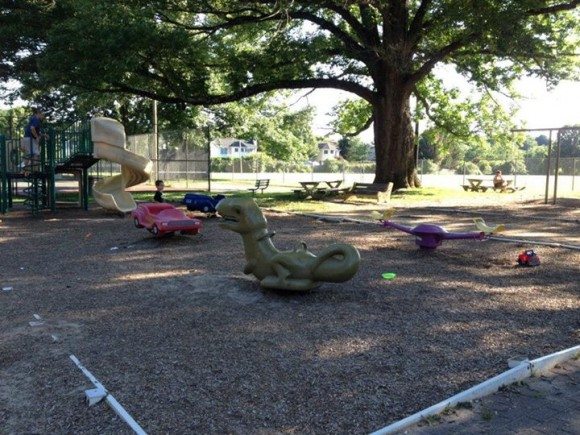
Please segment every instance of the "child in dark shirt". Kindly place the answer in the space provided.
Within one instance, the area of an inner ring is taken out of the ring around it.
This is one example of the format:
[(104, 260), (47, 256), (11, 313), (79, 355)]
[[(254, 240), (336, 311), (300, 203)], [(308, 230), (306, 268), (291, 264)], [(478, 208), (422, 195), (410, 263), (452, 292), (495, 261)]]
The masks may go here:
[(156, 180), (155, 184), (157, 191), (155, 192), (154, 199), (155, 202), (160, 202), (160, 203), (164, 202), (163, 194), (164, 184), (163, 180)]

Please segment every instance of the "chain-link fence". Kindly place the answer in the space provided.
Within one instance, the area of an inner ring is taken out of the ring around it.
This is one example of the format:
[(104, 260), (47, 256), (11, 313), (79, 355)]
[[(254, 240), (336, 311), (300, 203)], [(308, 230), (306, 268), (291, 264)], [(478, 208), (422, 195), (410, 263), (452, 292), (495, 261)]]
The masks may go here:
[[(203, 130), (191, 130), (167, 131), (158, 134), (156, 139), (155, 135), (151, 134), (132, 135), (127, 137), (127, 149), (135, 154), (149, 158), (153, 163), (151, 180), (161, 179), (169, 182), (174, 181), (183, 184), (185, 188), (195, 185), (206, 184), (207, 189), (210, 175), (209, 156), (209, 139), (207, 133)], [(122, 171), (119, 164), (101, 160), (95, 166), (92, 171), (92, 175), (103, 176), (111, 175)]]
[[(210, 137), (205, 129), (160, 132), (156, 140), (153, 134), (132, 135), (127, 137), (127, 149), (139, 155), (147, 157), (153, 161), (152, 181), (162, 179), (181, 189), (193, 189), (213, 191), (234, 190), (243, 188), (260, 178), (270, 178), (272, 188), (286, 188), (302, 181), (322, 181), (331, 179), (342, 180), (344, 184), (356, 182), (373, 182), (375, 175), (375, 163), (371, 161), (363, 162), (350, 162), (339, 159), (331, 159), (321, 162), (287, 162), (276, 160), (260, 152), (242, 157), (210, 158)], [(498, 169), (516, 184), (536, 187), (539, 191), (545, 189), (546, 183), (554, 185), (556, 171), (558, 178), (558, 188), (564, 191), (577, 191), (577, 179), (580, 174), (580, 157), (556, 158), (554, 148), (551, 157), (527, 158), (511, 161), (484, 161), (480, 160), (457, 162), (451, 167), (442, 167), (432, 160), (422, 159), (418, 161), (417, 172), (423, 185), (427, 187), (457, 187), (465, 183), (466, 177), (492, 177), (494, 172)], [(101, 160), (92, 170), (92, 175), (105, 176), (120, 172), (120, 165)], [(547, 177), (547, 166), (549, 160), (549, 177)]]

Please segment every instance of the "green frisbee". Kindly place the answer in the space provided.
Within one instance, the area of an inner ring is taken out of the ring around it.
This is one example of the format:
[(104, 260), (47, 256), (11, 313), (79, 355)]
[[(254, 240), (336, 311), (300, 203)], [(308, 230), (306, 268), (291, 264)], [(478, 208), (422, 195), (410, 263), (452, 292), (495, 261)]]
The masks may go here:
[(383, 272), (382, 275), (383, 279), (388, 280), (392, 280), (396, 277), (396, 273), (390, 272)]

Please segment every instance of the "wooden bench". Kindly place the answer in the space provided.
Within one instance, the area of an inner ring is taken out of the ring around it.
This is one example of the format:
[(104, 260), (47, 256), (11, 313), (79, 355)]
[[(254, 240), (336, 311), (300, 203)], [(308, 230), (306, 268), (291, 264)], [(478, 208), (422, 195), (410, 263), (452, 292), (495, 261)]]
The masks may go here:
[(351, 188), (346, 190), (342, 189), (341, 196), (344, 201), (360, 196), (372, 196), (376, 197), (378, 203), (386, 203), (390, 201), (393, 186), (393, 182), (385, 183), (361, 183), (355, 182)]
[(257, 179), (254, 187), (249, 189), (248, 190), (252, 191), (252, 195), (255, 195), (256, 191), (260, 190), (262, 194), (263, 192), (269, 185), (270, 180), (268, 179)]

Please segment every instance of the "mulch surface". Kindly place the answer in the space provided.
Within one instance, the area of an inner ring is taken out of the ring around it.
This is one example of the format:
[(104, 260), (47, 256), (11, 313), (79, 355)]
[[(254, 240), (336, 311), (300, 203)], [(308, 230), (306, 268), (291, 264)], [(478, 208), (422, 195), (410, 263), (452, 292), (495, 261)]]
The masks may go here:
[[(262, 290), (256, 280), (241, 273), (245, 262), (240, 236), (219, 228), (219, 219), (204, 219), (201, 235), (156, 239), (127, 219), (96, 209), (88, 211), (65, 209), (36, 218), (16, 211), (0, 217), (0, 286), (11, 291), (0, 290), (0, 429), (1, 433), (131, 433), (130, 429), (103, 403), (88, 407), (84, 401), (84, 390), (94, 387), (68, 357), (73, 353), (149, 433), (368, 433), (444, 399), (507, 369), (506, 359), (518, 354), (534, 358), (576, 345), (580, 338), (580, 250), (493, 241), (447, 241), (433, 253), (417, 249), (410, 235), (372, 225), (349, 222), (333, 223), (282, 213), (267, 213), (269, 229), (278, 232), (273, 241), (279, 249), (291, 249), (302, 239), (314, 253), (336, 240), (357, 246), (363, 259), (358, 273), (350, 282), (324, 285), (306, 294)], [(578, 236), (577, 209), (563, 206), (558, 213), (534, 203), (487, 211), (501, 214), (514, 227), (525, 228), (537, 221), (539, 231), (549, 226), (552, 242), (563, 236)], [(409, 221), (430, 215), (439, 223), (468, 224), (470, 216), (449, 210), (426, 207), (407, 211)], [(538, 268), (516, 267), (519, 251), (533, 247), (543, 262)], [(396, 272), (393, 281), (382, 280), (381, 272)]]

